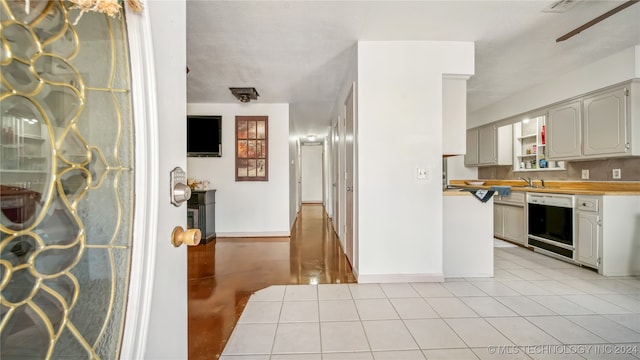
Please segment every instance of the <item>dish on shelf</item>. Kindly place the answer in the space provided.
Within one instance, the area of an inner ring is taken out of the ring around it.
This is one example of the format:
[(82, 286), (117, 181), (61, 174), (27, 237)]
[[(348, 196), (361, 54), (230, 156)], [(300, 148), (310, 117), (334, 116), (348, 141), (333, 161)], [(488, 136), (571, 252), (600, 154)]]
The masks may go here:
[(465, 181), (465, 182), (467, 185), (480, 186), (485, 184), (485, 181)]

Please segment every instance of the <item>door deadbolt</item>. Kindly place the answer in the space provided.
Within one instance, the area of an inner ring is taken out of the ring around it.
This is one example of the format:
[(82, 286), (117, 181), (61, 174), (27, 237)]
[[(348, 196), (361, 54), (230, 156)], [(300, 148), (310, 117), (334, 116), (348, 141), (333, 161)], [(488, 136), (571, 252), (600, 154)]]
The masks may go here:
[(170, 173), (170, 190), (171, 202), (174, 206), (178, 207), (184, 202), (190, 199), (191, 195), (191, 189), (186, 183), (186, 173), (179, 167), (175, 167)]

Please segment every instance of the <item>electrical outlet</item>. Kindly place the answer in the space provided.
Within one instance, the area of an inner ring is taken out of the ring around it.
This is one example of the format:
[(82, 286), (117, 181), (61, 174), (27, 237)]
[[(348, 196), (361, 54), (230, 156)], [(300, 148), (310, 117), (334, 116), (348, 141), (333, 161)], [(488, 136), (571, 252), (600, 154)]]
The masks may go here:
[(621, 169), (613, 169), (612, 172), (612, 178), (615, 179), (621, 179)]
[(584, 180), (588, 180), (589, 178), (589, 170), (587, 169), (583, 169), (582, 171), (581, 178)]

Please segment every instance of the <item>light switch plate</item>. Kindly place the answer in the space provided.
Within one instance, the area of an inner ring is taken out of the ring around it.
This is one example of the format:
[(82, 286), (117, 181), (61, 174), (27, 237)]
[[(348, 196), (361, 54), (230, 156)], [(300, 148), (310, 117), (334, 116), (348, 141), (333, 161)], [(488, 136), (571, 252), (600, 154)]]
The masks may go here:
[(424, 180), (428, 179), (429, 173), (428, 175), (428, 170), (424, 168), (417, 168), (416, 175), (417, 179), (420, 180)]
[(589, 170), (587, 169), (583, 169), (582, 172), (581, 177), (584, 181), (585, 180), (589, 179)]

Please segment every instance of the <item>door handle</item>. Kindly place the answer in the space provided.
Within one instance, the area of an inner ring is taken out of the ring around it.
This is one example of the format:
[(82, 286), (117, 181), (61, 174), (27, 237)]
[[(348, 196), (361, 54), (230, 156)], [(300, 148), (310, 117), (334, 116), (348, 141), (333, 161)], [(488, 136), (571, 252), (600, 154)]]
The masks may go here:
[(347, 192), (351, 192), (352, 191), (352, 187), (351, 186), (347, 186), (346, 189)]
[(172, 230), (171, 241), (174, 247), (178, 247), (185, 243), (188, 246), (196, 246), (200, 244), (201, 238), (201, 230), (196, 228), (194, 229), (189, 229), (185, 231), (181, 226), (177, 226)]

